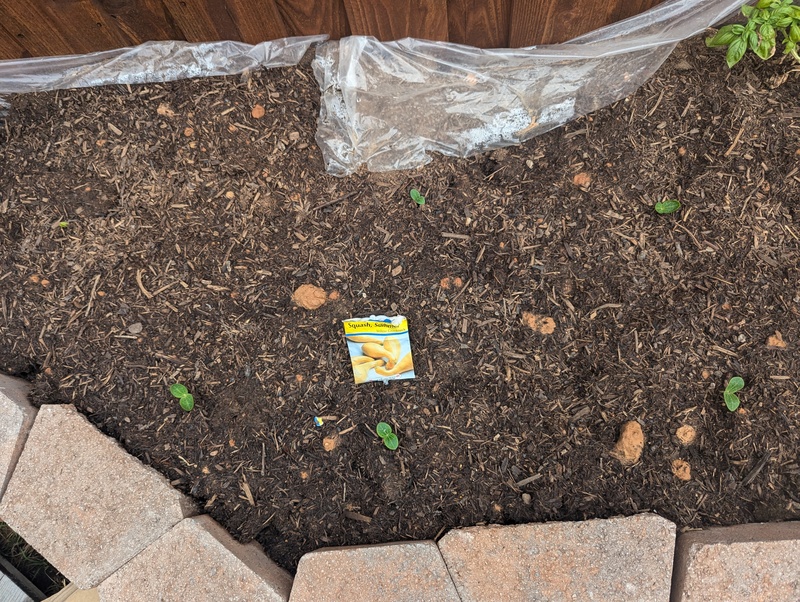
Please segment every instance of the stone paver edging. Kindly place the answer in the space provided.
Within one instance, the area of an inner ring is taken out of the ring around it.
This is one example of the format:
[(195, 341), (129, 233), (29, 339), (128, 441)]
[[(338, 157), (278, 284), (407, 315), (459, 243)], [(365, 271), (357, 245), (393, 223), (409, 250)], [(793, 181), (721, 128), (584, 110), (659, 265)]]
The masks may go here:
[(547, 600), (660, 601), (687, 602), (694, 600), (796, 602), (800, 599), (800, 522), (747, 525), (684, 533), (675, 538), (675, 525), (653, 514), (582, 522), (476, 527), (452, 530), (437, 543), (429, 541), (319, 549), (302, 557), (294, 581), (255, 544), (241, 545), (208, 516), (196, 516), (193, 502), (171, 487), (163, 477), (125, 452), (114, 439), (104, 436), (70, 405), (45, 405), (37, 413), (27, 400), (27, 383), (0, 375), (0, 520), (5, 521), (81, 589), (95, 587), (101, 601), (259, 601), (278, 602), (390, 600), (397, 602), (479, 600), (504, 601)]

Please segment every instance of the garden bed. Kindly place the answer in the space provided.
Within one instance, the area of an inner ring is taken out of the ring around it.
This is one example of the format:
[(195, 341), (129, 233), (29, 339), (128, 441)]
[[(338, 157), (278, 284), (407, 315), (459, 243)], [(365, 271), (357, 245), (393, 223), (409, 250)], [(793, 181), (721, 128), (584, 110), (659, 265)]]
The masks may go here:
[[(694, 39), (685, 43), (635, 96), (524, 144), (463, 160), (438, 158), (419, 172), (326, 176), (314, 139), (319, 92), (308, 65), (225, 78), (15, 96), (0, 136), (0, 370), (31, 379), (38, 403), (74, 403), (100, 428), (168, 477), (241, 540), (258, 540), (276, 561), (292, 570), (301, 554), (321, 546), (432, 538), (455, 526), (607, 517), (653, 509), (684, 528), (800, 517), (800, 408), (796, 349), (800, 341), (800, 109), (800, 71), (749, 56), (731, 72), (721, 55)], [(385, 312), (407, 315), (417, 376), (415, 380), (354, 385), (341, 320)], [(610, 455), (622, 425), (631, 419), (641, 422), (647, 443), (640, 461), (627, 468)], [(316, 311), (296, 307), (291, 293), (306, 282), (325, 288), (331, 298)], [(721, 398), (726, 382), (736, 374), (745, 380), (740, 412), (728, 412)], [(396, 453), (385, 449), (372, 429), (379, 420), (391, 423), (401, 440)], [(168, 391), (179, 380), (196, 396), (195, 410), (186, 414)], [(681, 200), (681, 211), (658, 216), (652, 205), (666, 198)], [(696, 428), (696, 442), (683, 446), (674, 433), (683, 424)], [(692, 466), (688, 482), (673, 474), (674, 459)], [(410, 188), (420, 189), (428, 201), (419, 207), (409, 197)]]

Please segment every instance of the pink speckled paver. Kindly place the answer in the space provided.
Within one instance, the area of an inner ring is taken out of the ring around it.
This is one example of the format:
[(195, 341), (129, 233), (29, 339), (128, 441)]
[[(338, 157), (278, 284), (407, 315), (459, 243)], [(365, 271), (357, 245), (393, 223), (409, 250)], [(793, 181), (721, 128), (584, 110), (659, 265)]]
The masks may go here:
[(675, 538), (675, 524), (654, 514), (643, 514), (631, 517), (573, 522), (477, 527), (453, 530), (443, 537), (439, 546), (462, 601), (467, 602), (500, 601), (526, 601), (571, 602), (575, 600), (662, 602), (669, 599)]

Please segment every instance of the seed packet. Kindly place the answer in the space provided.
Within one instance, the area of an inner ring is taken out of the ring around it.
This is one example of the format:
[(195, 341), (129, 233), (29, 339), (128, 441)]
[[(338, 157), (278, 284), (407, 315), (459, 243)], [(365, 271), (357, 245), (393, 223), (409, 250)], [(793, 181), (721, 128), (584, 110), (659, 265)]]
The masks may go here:
[(415, 378), (407, 321), (404, 316), (387, 317), (383, 315), (373, 316), (366, 318), (354, 318), (343, 321), (347, 344), (356, 384), (377, 381), (384, 381)]

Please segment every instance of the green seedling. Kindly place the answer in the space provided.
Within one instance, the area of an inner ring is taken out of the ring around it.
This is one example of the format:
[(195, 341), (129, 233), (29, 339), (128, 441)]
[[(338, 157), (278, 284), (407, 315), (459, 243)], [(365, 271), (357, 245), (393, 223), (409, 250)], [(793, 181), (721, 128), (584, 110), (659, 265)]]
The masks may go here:
[(397, 435), (392, 430), (391, 426), (384, 422), (379, 422), (376, 427), (376, 432), (383, 442), (386, 447), (391, 450), (396, 450), (400, 444)]
[(747, 24), (731, 24), (723, 26), (714, 36), (706, 39), (707, 46), (712, 47), (727, 46), (726, 61), (730, 69), (741, 60), (748, 48), (763, 60), (767, 60), (775, 54), (778, 34), (782, 35), (783, 54), (791, 56), (795, 61), (800, 62), (800, 6), (794, 4), (794, 0), (761, 0), (754, 6), (746, 5), (740, 10), (747, 19)]
[(657, 202), (654, 207), (655, 211), (660, 214), (670, 214), (675, 212), (680, 209), (681, 205), (679, 201), (675, 200), (664, 200), (666, 201)]
[(425, 197), (421, 194), (419, 190), (414, 188), (410, 190), (410, 196), (415, 203), (420, 206), (425, 204)]
[(193, 395), (189, 393), (187, 388), (182, 384), (176, 383), (170, 386), (170, 393), (179, 400), (179, 404), (184, 411), (189, 412), (194, 408), (194, 399)]
[(63, 229), (65, 229), (69, 226), (69, 222), (67, 221), (60, 221), (59, 223), (59, 227)]
[(730, 379), (723, 393), (724, 401), (729, 411), (736, 411), (740, 405), (740, 400), (736, 393), (744, 388), (745, 384), (743, 378), (736, 376)]

